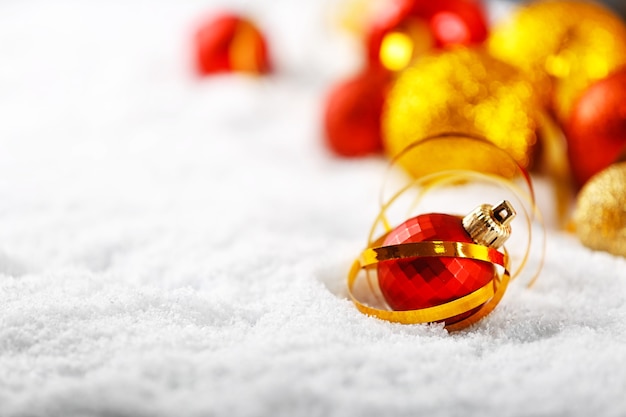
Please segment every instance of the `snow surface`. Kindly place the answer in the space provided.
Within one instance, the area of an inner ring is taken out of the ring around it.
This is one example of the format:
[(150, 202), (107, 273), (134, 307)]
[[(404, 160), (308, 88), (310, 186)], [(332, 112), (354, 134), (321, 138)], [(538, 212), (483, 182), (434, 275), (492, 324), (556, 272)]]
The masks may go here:
[(572, 236), (550, 229), (548, 234), (546, 266), (535, 288), (508, 294), (493, 314), (469, 330), (449, 335), (440, 325), (395, 325), (361, 315), (346, 298), (344, 279), (351, 260), (362, 249), (377, 208), (378, 191), (387, 163), (377, 158), (349, 161), (332, 158), (321, 145), (321, 112), (325, 89), (359, 62), (351, 43), (338, 38), (329, 20), (334, 6), (325, 2), (285, 0), (235, 4), (251, 13), (267, 31), (280, 72), (271, 78), (222, 77), (200, 80), (193, 76), (188, 43), (195, 22), (220, 5), (197, 1), (138, 0), (99, 2), (29, 0), (0, 2), (0, 363), (0, 416), (372, 416), (376, 415), (433, 416), (626, 415), (626, 260), (583, 248)]

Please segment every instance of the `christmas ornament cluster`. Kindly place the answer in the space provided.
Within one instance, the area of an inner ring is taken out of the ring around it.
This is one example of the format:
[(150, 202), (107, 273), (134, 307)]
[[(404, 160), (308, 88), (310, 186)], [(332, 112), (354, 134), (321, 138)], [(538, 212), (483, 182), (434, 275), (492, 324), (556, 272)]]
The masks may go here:
[[(605, 210), (607, 219), (624, 217), (623, 211), (606, 191), (598, 192), (594, 188), (605, 187), (602, 174), (610, 167), (612, 171), (626, 169), (624, 165), (614, 166), (626, 153), (626, 23), (609, 9), (597, 3), (581, 0), (549, 0), (520, 3), (504, 18), (489, 26), (484, 3), (471, 0), (450, 0), (433, 2), (424, 0), (392, 0), (378, 3), (376, 14), (366, 23), (362, 39), (365, 66), (352, 78), (338, 83), (327, 95), (325, 119), (326, 143), (333, 152), (346, 158), (382, 153), (392, 159), (413, 142), (429, 135), (454, 131), (483, 136), (509, 153), (523, 168), (553, 175), (560, 186), (578, 194), (573, 221), (577, 235), (586, 246), (626, 256), (625, 242), (615, 237), (626, 235), (621, 222), (600, 220), (602, 228), (589, 228), (589, 207), (597, 206)], [(407, 158), (404, 169), (419, 177), (422, 164)], [(611, 189), (626, 200), (626, 183), (618, 183)], [(564, 209), (559, 215), (569, 217)]]
[[(487, 140), (513, 158), (523, 177), (530, 181), (529, 171), (538, 170), (553, 176), (558, 196), (568, 195), (558, 188), (580, 189), (574, 218), (577, 234), (586, 246), (626, 256), (626, 221), (623, 206), (626, 195), (626, 164), (616, 164), (626, 147), (626, 24), (616, 15), (596, 3), (566, 0), (535, 1), (520, 5), (507, 18), (489, 28), (483, 5), (476, 1), (460, 0), (433, 2), (422, 0), (395, 0), (376, 12), (363, 36), (365, 67), (353, 78), (336, 85), (327, 97), (325, 119), (326, 144), (339, 156), (352, 157), (383, 153), (417, 180), (443, 170), (442, 160), (409, 151), (419, 141), (456, 132)], [(405, 323), (442, 322), (450, 331), (465, 328), (489, 314), (500, 301), (511, 277), (508, 251), (500, 246), (511, 232), (509, 224), (516, 210), (505, 200), (497, 206), (480, 205), (481, 217), (471, 213), (463, 218), (445, 213), (427, 213), (412, 217), (396, 226), (386, 225), (382, 236), (370, 241), (365, 251), (357, 258), (348, 278), (348, 288), (356, 307), (364, 313), (387, 320)], [(464, 168), (512, 181), (506, 173), (508, 163), (499, 158), (483, 158), (471, 147), (463, 148), (460, 141), (442, 145), (452, 161), (443, 162), (450, 169)], [(354, 295), (353, 288), (363, 272), (369, 281), (369, 295), (385, 299), (378, 307)], [(483, 239), (484, 234), (506, 229), (501, 238)], [(559, 206), (568, 206), (568, 201), (559, 201)]]
[[(364, 67), (358, 74), (335, 85), (327, 94), (323, 119), (327, 148), (343, 158), (383, 154), (416, 181), (383, 204), (374, 226), (382, 225), (383, 234), (369, 239), (368, 246), (355, 261), (348, 277), (348, 291), (358, 309), (366, 314), (399, 323), (442, 323), (450, 330), (461, 330), (486, 316), (497, 306), (510, 283), (526, 265), (531, 243), (531, 224), (536, 214), (530, 173), (534, 170), (553, 176), (557, 191), (567, 188), (579, 193), (573, 220), (579, 239), (588, 247), (626, 256), (626, 163), (618, 163), (626, 151), (626, 23), (602, 5), (581, 0), (542, 0), (521, 4), (504, 19), (489, 26), (484, 4), (477, 0), (357, 0), (349, 20), (360, 20)], [(201, 76), (227, 72), (243, 72), (260, 75), (272, 71), (266, 38), (253, 22), (235, 14), (221, 14), (201, 24), (194, 39), (196, 67)], [(409, 189), (416, 185), (428, 190), (438, 183), (465, 183), (475, 177), (502, 185), (530, 207), (519, 207), (506, 200), (493, 204), (482, 204), (463, 215), (444, 213), (422, 213), (391, 225), (386, 212)], [(527, 243), (515, 266), (504, 243), (513, 232), (511, 224), (520, 208), (526, 223)], [(378, 301), (365, 301), (355, 292), (364, 275), (371, 293)], [(521, 180), (529, 191), (521, 197), (514, 183)], [(448, 172), (470, 172), (459, 176)], [(560, 206), (569, 204), (561, 197)]]

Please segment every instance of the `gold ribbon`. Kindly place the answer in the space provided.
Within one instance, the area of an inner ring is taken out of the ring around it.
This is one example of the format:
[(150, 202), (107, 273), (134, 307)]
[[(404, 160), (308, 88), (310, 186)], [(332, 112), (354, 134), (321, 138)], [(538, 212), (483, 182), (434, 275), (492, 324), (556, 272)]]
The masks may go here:
[[(426, 241), (422, 242), (376, 247), (368, 247), (353, 264), (348, 276), (348, 292), (356, 307), (363, 313), (383, 320), (405, 324), (411, 324), (439, 322), (483, 306), (470, 316), (458, 322), (445, 326), (449, 331), (459, 330), (473, 324), (491, 312), (500, 301), (506, 290), (510, 279), (510, 274), (507, 269), (508, 263), (508, 256), (492, 248), (470, 243), (438, 241)], [(425, 257), (441, 257), (457, 257), (466, 258), (489, 262), (504, 268), (503, 272), (484, 286), (469, 294), (454, 300), (436, 306), (414, 310), (400, 311), (384, 310), (369, 306), (358, 300), (353, 292), (353, 287), (361, 270), (371, 268), (383, 261), (398, 259)]]
[(360, 264), (364, 267), (376, 264), (381, 261), (422, 257), (439, 257), (443, 256), (452, 257), (460, 257), (481, 260), (499, 265), (504, 267), (504, 254), (493, 248), (471, 243), (440, 241), (425, 241), (421, 242), (407, 243), (372, 248), (368, 248), (361, 253), (360, 260)]

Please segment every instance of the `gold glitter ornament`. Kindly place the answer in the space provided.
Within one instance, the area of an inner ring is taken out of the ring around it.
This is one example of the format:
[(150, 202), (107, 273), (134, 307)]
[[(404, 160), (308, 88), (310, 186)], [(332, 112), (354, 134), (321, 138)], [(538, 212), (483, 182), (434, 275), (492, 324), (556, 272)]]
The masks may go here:
[[(485, 137), (507, 152), (524, 168), (530, 165), (532, 158), (532, 151), (536, 141), (536, 115), (539, 99), (531, 83), (516, 68), (495, 59), (481, 49), (457, 48), (450, 51), (426, 55), (401, 74), (390, 90), (383, 114), (382, 124), (383, 138), (387, 153), (393, 158), (418, 139), (446, 132), (461, 132)], [(410, 158), (403, 158), (400, 164), (417, 178), (432, 170), (427, 165), (428, 160), (414, 161)], [(499, 161), (483, 161), (482, 172), (500, 171)], [(468, 148), (463, 157), (469, 160), (480, 158)]]
[(621, 162), (613, 165), (602, 171), (590, 179), (581, 190), (578, 196), (574, 218), (576, 233), (583, 244), (592, 249), (605, 251), (617, 255), (626, 256), (626, 162)]
[(552, 93), (551, 104), (558, 118), (564, 123), (567, 119), (573, 104), (587, 87), (619, 67), (626, 64), (626, 26), (620, 18), (600, 5), (589, 2), (567, 0), (536, 1), (520, 8), (505, 21), (493, 28), (488, 43), (489, 52), (496, 57), (520, 68), (526, 72), (531, 79), (542, 80), (548, 76), (552, 81)]

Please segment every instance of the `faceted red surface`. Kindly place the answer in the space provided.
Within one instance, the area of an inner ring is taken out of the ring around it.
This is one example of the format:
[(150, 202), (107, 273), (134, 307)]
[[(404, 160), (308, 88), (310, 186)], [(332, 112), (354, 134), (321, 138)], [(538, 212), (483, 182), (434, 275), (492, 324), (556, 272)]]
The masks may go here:
[[(421, 258), (385, 261), (378, 264), (378, 278), (381, 291), (390, 307), (396, 310), (410, 310), (431, 307), (462, 297), (480, 288), (493, 279), (495, 273), (494, 266), (487, 262), (464, 258), (442, 257), (423, 257)], [(384, 241), (384, 245), (392, 245), (404, 243), (439, 240), (469, 243), (474, 242), (464, 229), (460, 217), (444, 214), (432, 213), (422, 215), (409, 219), (394, 229)], [(457, 316), (455, 322), (461, 318)]]

